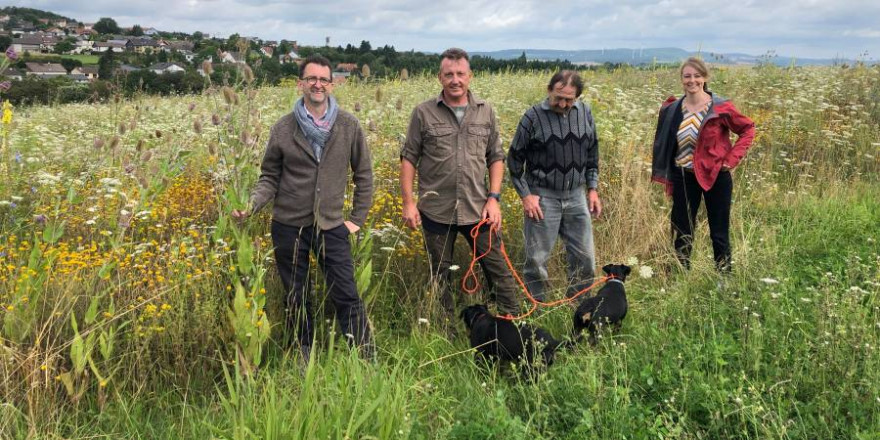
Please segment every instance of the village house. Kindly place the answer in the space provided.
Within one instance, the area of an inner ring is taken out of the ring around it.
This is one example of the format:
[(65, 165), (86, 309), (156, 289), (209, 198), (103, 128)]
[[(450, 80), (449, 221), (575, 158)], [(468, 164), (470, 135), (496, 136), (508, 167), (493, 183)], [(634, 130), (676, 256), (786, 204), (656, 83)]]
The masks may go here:
[(1, 76), (7, 79), (14, 80), (22, 80), (25, 75), (21, 70), (13, 68), (8, 68), (3, 71), (0, 75)]
[(55, 63), (48, 63), (29, 62), (25, 63), (26, 69), (26, 75), (44, 78), (48, 78), (67, 75), (67, 71), (61, 64)]
[(137, 37), (129, 39), (132, 48), (135, 52), (143, 54), (146, 53), (153, 53), (160, 47), (155, 40), (149, 37)]
[(132, 46), (129, 40), (109, 40), (105, 42), (95, 42), (92, 48), (92, 53), (103, 53), (109, 51), (119, 53), (132, 50)]
[(292, 50), (286, 54), (280, 54), (278, 57), (280, 64), (285, 64), (293, 62), (299, 64), (301, 60), (300, 56), (296, 52)]
[(150, 66), (147, 69), (157, 74), (165, 74), (170, 73), (185, 72), (185, 68), (178, 63), (170, 62), (163, 62), (161, 63), (157, 63)]
[(90, 80), (99, 79), (99, 73), (98, 67), (94, 66), (83, 66), (81, 67), (76, 67), (69, 73), (72, 75), (83, 75), (86, 79)]

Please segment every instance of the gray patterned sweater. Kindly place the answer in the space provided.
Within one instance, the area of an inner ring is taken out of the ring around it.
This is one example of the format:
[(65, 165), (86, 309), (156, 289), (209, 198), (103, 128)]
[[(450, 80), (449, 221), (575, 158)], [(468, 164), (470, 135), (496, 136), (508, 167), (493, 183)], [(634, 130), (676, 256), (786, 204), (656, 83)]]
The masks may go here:
[(521, 197), (531, 194), (535, 186), (555, 190), (569, 190), (585, 186), (592, 189), (598, 189), (598, 136), (589, 106), (578, 99), (567, 114), (561, 115), (551, 110), (546, 100), (540, 104), (535, 105), (528, 109), (520, 121), (508, 153), (507, 163), (513, 185)]

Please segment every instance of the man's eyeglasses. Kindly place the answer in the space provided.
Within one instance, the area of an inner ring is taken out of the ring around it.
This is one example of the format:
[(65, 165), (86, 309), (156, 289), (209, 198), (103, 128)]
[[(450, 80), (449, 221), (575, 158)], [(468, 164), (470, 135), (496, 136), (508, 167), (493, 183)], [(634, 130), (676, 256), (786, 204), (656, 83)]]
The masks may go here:
[(332, 80), (328, 78), (322, 77), (311, 76), (303, 79), (307, 84), (311, 85), (315, 85), (319, 83), (319, 81), (322, 86), (326, 86), (332, 83)]

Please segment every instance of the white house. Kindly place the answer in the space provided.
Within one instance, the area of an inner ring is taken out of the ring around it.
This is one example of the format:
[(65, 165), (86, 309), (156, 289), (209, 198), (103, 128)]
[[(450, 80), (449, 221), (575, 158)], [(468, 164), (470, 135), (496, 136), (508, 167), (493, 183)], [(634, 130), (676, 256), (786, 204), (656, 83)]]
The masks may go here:
[(157, 63), (147, 68), (148, 70), (161, 75), (161, 74), (181, 72), (185, 72), (185, 68), (177, 63), (171, 62), (164, 62), (162, 63)]

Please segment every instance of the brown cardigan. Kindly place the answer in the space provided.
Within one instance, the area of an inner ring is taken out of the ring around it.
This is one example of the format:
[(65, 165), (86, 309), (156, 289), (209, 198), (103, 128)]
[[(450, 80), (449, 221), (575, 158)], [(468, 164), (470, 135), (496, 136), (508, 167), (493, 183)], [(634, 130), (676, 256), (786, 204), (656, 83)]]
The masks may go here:
[(320, 164), (315, 158), (313, 150), (292, 112), (284, 116), (272, 127), (261, 167), (261, 174), (251, 195), (251, 212), (256, 213), (274, 198), (273, 220), (286, 225), (299, 227), (315, 225), (322, 230), (332, 229), (343, 223), (343, 205), (348, 182), (348, 170), (352, 171), (352, 179), (355, 185), (352, 208), (349, 220), (363, 227), (372, 199), (373, 186), (371, 160), (365, 137), (357, 119), (351, 114), (340, 109), (323, 152)]

